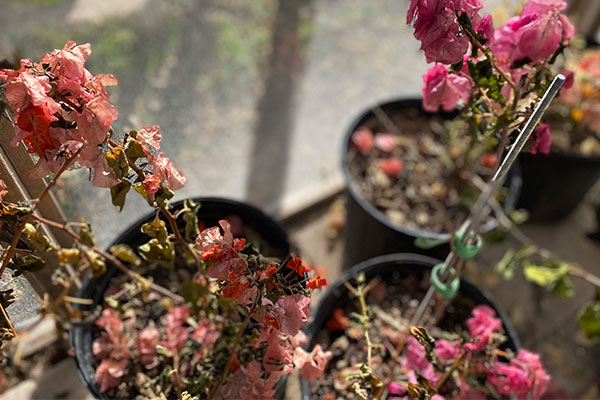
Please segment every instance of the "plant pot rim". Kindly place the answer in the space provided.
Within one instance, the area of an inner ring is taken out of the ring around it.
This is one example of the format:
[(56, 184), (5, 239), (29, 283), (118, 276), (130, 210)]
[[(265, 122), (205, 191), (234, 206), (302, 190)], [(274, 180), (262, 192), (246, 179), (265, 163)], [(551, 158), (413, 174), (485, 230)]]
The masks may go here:
[[(95, 359), (90, 348), (86, 349), (84, 344), (88, 342), (84, 336), (87, 329), (93, 329), (93, 323), (74, 324), (69, 332), (69, 345), (75, 349), (75, 359), (78, 374), (94, 398), (99, 399), (110, 399), (106, 395), (99, 393), (95, 378), (90, 377), (89, 373), (84, 373), (90, 363)], [(266, 224), (264, 230), (276, 232), (285, 241), (289, 251), (293, 251), (293, 247), (289, 242), (289, 236), (280, 224), (257, 208), (249, 204), (232, 199), (217, 197), (195, 197), (190, 199), (198, 203), (211, 203), (231, 207), (231, 214), (241, 215), (234, 211), (244, 211), (254, 219), (257, 219)], [(117, 270), (112, 264), (108, 263), (106, 273), (99, 277), (93, 278), (87, 273), (77, 294), (78, 297), (91, 298), (94, 302), (92, 307), (97, 307), (103, 299), (103, 294)], [(113, 241), (108, 245), (107, 249), (114, 245), (129, 242), (134, 235), (141, 235), (139, 229), (141, 225), (155, 219), (155, 212), (151, 212), (141, 217), (134, 222)], [(286, 375), (277, 383), (274, 389), (278, 391), (283, 389), (288, 376)], [(169, 204), (174, 208), (181, 208), (186, 198)], [(89, 287), (94, 279), (97, 283), (96, 287), (103, 288), (96, 293)], [(75, 305), (75, 309), (90, 308), (85, 306)], [(86, 359), (86, 355), (91, 355), (91, 359)]]
[[(343, 140), (341, 160), (342, 173), (345, 181), (347, 190), (355, 201), (372, 217), (388, 228), (404, 234), (415, 237), (424, 237), (439, 240), (450, 240), (450, 233), (435, 233), (420, 229), (416, 229), (412, 228), (392, 222), (385, 214), (374, 206), (359, 193), (349, 171), (347, 155), (352, 134), (369, 115), (375, 107), (379, 107), (383, 108), (397, 105), (401, 105), (418, 108), (426, 115), (440, 115), (443, 117), (451, 117), (453, 113), (444, 112), (436, 113), (432, 113), (425, 111), (422, 107), (422, 99), (419, 97), (401, 97), (373, 104), (352, 121), (348, 128)], [(518, 199), (521, 189), (522, 181), (520, 175), (520, 167), (516, 162), (509, 173), (510, 179), (509, 194), (505, 203), (508, 208), (514, 207)], [(481, 229), (484, 233), (493, 230), (497, 226), (497, 222), (494, 218), (482, 225)]]
[[(326, 291), (319, 297), (319, 301), (314, 309), (316, 313), (329, 299), (333, 297), (335, 292), (340, 289), (347, 290), (342, 282), (349, 281), (359, 273), (380, 264), (385, 264), (389, 263), (396, 264), (411, 264), (430, 269), (443, 261), (436, 259), (437, 258), (415, 253), (395, 253), (375, 257), (361, 262), (344, 272), (333, 284), (328, 284)], [(501, 309), (497, 309), (496, 311), (499, 318), (503, 320), (506, 332), (513, 340), (517, 349), (521, 347), (518, 337), (508, 318)], [(461, 287), (468, 286), (475, 288), (491, 303), (496, 304), (492, 295), (486, 290), (474, 284), (467, 278), (463, 276), (461, 279)], [(316, 332), (311, 322), (307, 335), (310, 341)]]
[[(345, 291), (349, 291), (342, 282), (349, 281), (359, 273), (364, 271), (368, 273), (372, 269), (376, 269), (377, 266), (383, 264), (396, 264), (400, 267), (407, 264), (426, 269), (430, 269), (441, 261), (431, 257), (419, 254), (411, 253), (395, 253), (372, 258), (359, 263), (350, 269), (344, 272), (341, 277), (332, 284), (328, 285), (327, 289), (320, 298), (318, 303), (314, 309), (311, 308), (311, 317), (313, 319), (308, 328), (306, 333), (308, 340), (304, 348), (307, 352), (312, 350), (316, 336), (324, 326), (324, 324), (317, 326), (315, 318), (318, 316), (320, 310), (325, 310), (329, 303), (337, 299), (336, 292), (340, 290)], [(461, 277), (461, 290), (466, 287), (476, 290), (489, 304), (493, 305), (498, 318), (502, 320), (504, 330), (506, 335), (518, 351), (522, 347), (517, 334), (507, 317), (495, 301), (488, 291), (472, 283), (468, 278)], [(310, 400), (309, 384), (306, 379), (300, 377), (301, 395), (303, 400)], [(389, 269), (391, 274), (394, 270)]]
[(566, 161), (571, 162), (584, 163), (588, 163), (593, 164), (600, 163), (600, 155), (586, 156), (572, 152), (563, 151), (559, 151), (555, 152), (552, 151), (547, 154), (540, 153), (532, 154), (528, 152), (522, 154), (519, 156), (532, 157), (537, 157), (552, 160)]

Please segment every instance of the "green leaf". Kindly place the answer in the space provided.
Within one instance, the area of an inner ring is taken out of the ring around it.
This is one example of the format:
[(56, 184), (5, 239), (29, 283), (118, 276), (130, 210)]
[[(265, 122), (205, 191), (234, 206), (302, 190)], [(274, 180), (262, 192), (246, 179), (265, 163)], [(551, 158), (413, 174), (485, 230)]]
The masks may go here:
[(165, 222), (163, 221), (157, 216), (149, 223), (143, 224), (141, 228), (142, 233), (146, 234), (152, 238), (157, 238), (162, 245), (166, 245), (168, 241), (168, 233)]
[(196, 304), (198, 300), (205, 296), (206, 290), (204, 286), (194, 281), (190, 280), (182, 283), (181, 288), (181, 293), (180, 291), (181, 296), (185, 299), (187, 303)]
[(90, 263), (89, 266), (93, 277), (98, 277), (102, 275), (106, 272), (106, 265), (103, 257), (99, 254), (94, 251), (90, 250), (85, 252), (86, 257)]
[(45, 234), (42, 233), (38, 228), (31, 224), (27, 223), (23, 231), (24, 236), (30, 244), (34, 246), (38, 250), (43, 252), (47, 252), (56, 253), (57, 249), (56, 247)]
[(95, 245), (95, 239), (93, 233), (92, 233), (90, 224), (88, 223), (82, 218), (81, 220), (80, 218), (80, 227), (79, 236), (81, 237), (81, 241), (89, 246), (94, 247)]
[(506, 280), (511, 280), (514, 276), (514, 272), (518, 265), (515, 259), (515, 251), (511, 250), (508, 250), (503, 257), (498, 263), (495, 268), (498, 273)]
[(519, 210), (514, 210), (510, 211), (507, 215), (511, 221), (515, 224), (521, 224), (525, 222), (529, 219), (530, 215), (528, 211), (524, 209), (517, 209)]
[(8, 266), (12, 269), (16, 269), (19, 274), (25, 271), (30, 272), (35, 272), (39, 271), (45, 267), (46, 263), (39, 257), (33, 254), (26, 254), (22, 255), (17, 253), (12, 259)]
[(564, 298), (569, 298), (573, 297), (575, 293), (572, 281), (569, 277), (563, 276), (561, 279), (557, 280), (552, 290), (552, 294), (557, 297)]
[(586, 303), (580, 310), (578, 314), (578, 320), (583, 331), (586, 337), (590, 339), (596, 340), (600, 340), (600, 302), (596, 300)]
[(504, 279), (509, 280), (513, 278), (515, 270), (520, 267), (521, 263), (529, 257), (535, 252), (534, 249), (529, 246), (524, 246), (517, 251), (511, 250), (507, 251), (503, 257), (498, 263), (495, 268), (496, 270)]
[(200, 204), (194, 202), (190, 199), (186, 199), (184, 202), (184, 206), (183, 219), (185, 222), (185, 231), (184, 235), (187, 241), (192, 242), (197, 238), (199, 234), (198, 225), (198, 211), (200, 207)]
[(127, 157), (130, 161), (135, 162), (137, 159), (145, 157), (145, 153), (139, 143), (135, 141), (135, 137), (137, 132), (133, 131), (130, 132), (125, 145), (125, 153)]
[(138, 251), (143, 260), (150, 262), (155, 262), (164, 267), (171, 268), (174, 266), (174, 261), (175, 257), (174, 246), (172, 242), (169, 242), (164, 245), (160, 243), (158, 239), (152, 239), (148, 242), (138, 247)]
[(568, 273), (571, 269), (570, 265), (566, 264), (557, 265), (550, 263), (545, 266), (539, 266), (534, 264), (528, 260), (523, 261), (524, 268), (523, 272), (526, 279), (538, 285), (545, 287), (554, 284)]
[(173, 197), (175, 193), (171, 190), (167, 188), (163, 185), (161, 185), (161, 186), (158, 192), (157, 192), (155, 200), (158, 205), (162, 207), (166, 207), (167, 205), (168, 200), (169, 200)]
[(419, 237), (415, 239), (414, 244), (417, 247), (424, 249), (430, 249), (439, 245), (450, 242), (449, 241), (449, 239), (436, 239), (424, 237)]
[(134, 252), (129, 245), (123, 244), (119, 244), (110, 247), (109, 251), (116, 257), (120, 260), (129, 264), (137, 266), (141, 265), (141, 260)]
[(121, 145), (111, 149), (105, 156), (107, 163), (114, 171), (116, 176), (120, 179), (124, 176), (127, 176), (129, 173), (129, 166), (124, 152), (123, 151)]
[(121, 180), (117, 185), (111, 187), (110, 190), (112, 200), (112, 204), (119, 208), (119, 211), (122, 211), (126, 198), (127, 193), (128, 193), (131, 187), (131, 183), (125, 180)]
[(144, 184), (136, 184), (138, 185), (133, 185), (134, 190), (140, 194), (148, 203), (148, 204), (152, 206), (154, 204), (153, 203), (149, 198), (146, 192)]

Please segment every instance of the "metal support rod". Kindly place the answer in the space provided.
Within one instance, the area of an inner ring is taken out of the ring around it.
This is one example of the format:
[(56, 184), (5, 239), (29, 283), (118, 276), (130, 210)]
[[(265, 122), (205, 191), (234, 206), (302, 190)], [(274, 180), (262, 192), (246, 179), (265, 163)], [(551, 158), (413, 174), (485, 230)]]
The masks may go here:
[[(461, 241), (465, 242), (471, 239), (470, 231), (473, 227), (477, 226), (482, 217), (487, 214), (488, 207), (487, 204), (493, 193), (495, 193), (500, 186), (504, 178), (512, 166), (546, 110), (565, 82), (565, 78), (562, 74), (558, 74), (553, 80), (540, 101), (523, 127), (515, 142), (511, 147), (503, 161), (491, 180), (484, 188), (474, 206), (468, 218), (464, 221), (459, 230), (461, 233)], [(418, 324), (427, 306), (433, 297), (436, 289), (431, 285), (420, 304), (411, 322), (411, 326)], [(451, 250), (444, 262), (444, 265), (440, 271), (442, 278), (447, 279), (450, 271), (450, 267), (456, 262), (459, 257)]]

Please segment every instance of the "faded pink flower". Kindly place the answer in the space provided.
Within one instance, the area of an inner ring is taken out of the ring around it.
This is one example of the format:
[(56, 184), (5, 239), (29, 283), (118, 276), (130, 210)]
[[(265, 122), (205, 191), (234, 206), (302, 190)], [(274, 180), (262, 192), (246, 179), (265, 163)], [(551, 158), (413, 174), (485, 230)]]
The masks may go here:
[(101, 336), (95, 340), (97, 343), (93, 345), (93, 351), (100, 360), (109, 356), (115, 358), (128, 358), (130, 357), (127, 344), (127, 338), (124, 332), (124, 325), (120, 318), (119, 312), (111, 308), (105, 308), (96, 322), (96, 324), (106, 332), (106, 336)]
[(221, 235), (221, 230), (217, 227), (206, 228), (201, 232), (196, 240), (196, 243), (203, 259), (209, 260), (211, 264), (206, 272), (210, 277), (222, 280), (227, 280), (232, 273), (237, 277), (242, 275), (247, 266), (247, 260), (238, 256), (237, 252), (243, 250), (245, 243), (245, 239), (234, 239), (231, 231), (229, 221), (220, 219), (219, 223), (224, 232)]
[(97, 382), (100, 386), (99, 390), (101, 394), (105, 392), (109, 389), (116, 387), (120, 384), (125, 372), (127, 365), (127, 360), (125, 359), (117, 360), (107, 359), (102, 361), (96, 370), (95, 377)]
[[(477, 0), (412, 0), (407, 15), (407, 24), (413, 24), (415, 38), (421, 41), (421, 48), (425, 53), (427, 62), (437, 62), (447, 64), (455, 64), (461, 62), (463, 55), (469, 50), (469, 39), (461, 30), (456, 14), (466, 13), (471, 20), (474, 27), (478, 29), (481, 23), (481, 18), (477, 12), (484, 6)], [(489, 21), (481, 29), (488, 33)]]
[(179, 306), (172, 309), (166, 316), (166, 327), (167, 339), (160, 341), (160, 344), (172, 352), (178, 351), (182, 348), (189, 336), (189, 333), (187, 329), (184, 325), (185, 322), (190, 315), (189, 307), (185, 306)]
[(368, 128), (364, 127), (360, 127), (352, 134), (351, 139), (353, 144), (358, 151), (363, 154), (367, 154), (373, 147), (374, 142), (373, 135), (372, 131)]
[(290, 337), (291, 344), (295, 347), (304, 347), (308, 342), (308, 338), (304, 332), (303, 331), (299, 331), (297, 335)]
[(276, 381), (272, 379), (263, 379), (261, 376), (262, 371), (260, 363), (256, 361), (252, 361), (234, 372), (233, 376), (230, 382), (222, 387), (217, 397), (225, 399), (272, 399), (275, 393), (273, 386)]
[(396, 382), (393, 381), (389, 383), (388, 388), (390, 395), (398, 396), (402, 396), (406, 394), (407, 391), (405, 386), (402, 385)]
[(159, 331), (155, 328), (145, 328), (138, 333), (136, 341), (136, 345), (140, 354), (142, 366), (147, 369), (151, 369), (157, 366), (159, 362), (156, 351), (156, 347), (159, 342)]
[(0, 202), (2, 202), (4, 197), (8, 192), (6, 189), (7, 188), (5, 183), (1, 178), (0, 181)]
[(309, 354), (301, 348), (296, 348), (294, 355), (294, 363), (296, 366), (301, 368), (300, 376), (310, 381), (321, 376), (326, 368), (329, 361), (334, 355), (330, 351), (323, 352), (321, 347), (318, 343)]
[(503, 27), (496, 31), (491, 48), (499, 62), (510, 67), (514, 61), (527, 57), (534, 62), (543, 60), (556, 52), (562, 42), (566, 42), (574, 35), (575, 31), (573, 26), (565, 15), (560, 13), (566, 8), (566, 3), (562, 0), (530, 0), (524, 6), (520, 15), (512, 18)]
[(492, 39), (494, 35), (494, 31), (493, 20), (492, 15), (486, 15), (481, 21), (479, 25), (475, 28), (476, 32), (481, 35), (486, 39), (488, 40), (488, 41)]
[(426, 358), (426, 351), (424, 347), (413, 336), (409, 336), (407, 340), (406, 349), (407, 347), (407, 355), (406, 359), (408, 367), (422, 372), (428, 369), (431, 365)]
[(541, 398), (548, 388), (551, 379), (541, 364), (539, 355), (522, 349), (518, 351), (518, 352), (515, 360), (523, 364), (526, 369), (528, 370), (532, 385), (531, 391), (533, 400)]
[(446, 111), (453, 111), (461, 101), (467, 103), (470, 97), (470, 91), (473, 86), (472, 80), (467, 76), (461, 73), (456, 74), (450, 73), (448, 67), (440, 64), (436, 64), (428, 70), (423, 77), (424, 85), (422, 92), (423, 96), (423, 106), (425, 110), (432, 112), (437, 112), (441, 106)]
[(159, 150), (160, 148), (160, 143), (162, 138), (159, 125), (155, 125), (151, 127), (144, 127), (138, 130), (135, 141), (139, 143), (142, 148), (147, 156), (152, 156), (152, 149)]
[(377, 133), (374, 138), (374, 143), (376, 148), (383, 152), (390, 153), (396, 149), (397, 145), (397, 139), (395, 134), (389, 133)]
[(462, 351), (461, 352), (460, 341), (458, 340), (451, 341), (441, 339), (437, 340), (436, 339), (434, 352), (441, 360), (446, 361), (450, 361), (454, 360), (460, 356)]
[(404, 164), (402, 160), (395, 157), (393, 157), (388, 159), (380, 161), (378, 167), (389, 177), (393, 179), (398, 178), (401, 174), (404, 168)]
[[(39, 160), (35, 167), (29, 172), (29, 176), (37, 178), (59, 170), (68, 154), (63, 151), (66, 142), (77, 142), (83, 148), (77, 159), (79, 164), (94, 171), (93, 184), (102, 187), (112, 186), (118, 182), (113, 172), (108, 167), (100, 147), (106, 140), (111, 123), (119, 117), (115, 107), (109, 103), (105, 86), (116, 85), (117, 81), (112, 75), (104, 74), (94, 76), (85, 69), (84, 65), (91, 51), (89, 44), (78, 46), (70, 40), (62, 50), (56, 50), (44, 56), (38, 65), (28, 60), (22, 60), (19, 71), (7, 70), (0, 70), (0, 80), (6, 81), (6, 97), (15, 114), (17, 124), (14, 137), (10, 144), (16, 146), (20, 141), (24, 142), (29, 152), (38, 156)], [(54, 127), (50, 124), (60, 119), (72, 124), (68, 129)], [(69, 145), (70, 149), (76, 149), (74, 145)], [(51, 87), (49, 76), (53, 77)]]
[(310, 315), (309, 309), (310, 299), (309, 297), (299, 294), (294, 294), (292, 295), (280, 297), (274, 305), (270, 313), (272, 318), (273, 318), (277, 321), (280, 331), (291, 336), (295, 336), (303, 325), (307, 323)]
[(470, 334), (473, 339), (479, 339), (479, 341), (473, 345), (475, 349), (480, 350), (484, 348), (493, 334), (498, 332), (502, 327), (502, 321), (496, 317), (495, 311), (490, 307), (486, 305), (479, 305), (472, 310), (472, 317), (468, 319), (466, 323), (468, 327)]
[(552, 137), (549, 125), (545, 124), (540, 124), (537, 128), (536, 135), (531, 148), (529, 151), (532, 154), (537, 154), (538, 151), (543, 154), (548, 154), (550, 150), (552, 142)]
[(157, 154), (147, 157), (149, 163), (153, 168), (152, 174), (156, 176), (161, 182), (166, 182), (170, 190), (177, 190), (183, 188), (186, 183), (186, 179), (182, 172), (171, 162), (169, 158), (165, 157), (162, 152), (158, 152)]
[(194, 331), (192, 334), (192, 338), (197, 342), (201, 344), (201, 350), (203, 353), (212, 348), (219, 338), (221, 333), (215, 324), (205, 319)]
[(145, 191), (151, 201), (155, 201), (155, 196), (158, 191), (160, 188), (160, 181), (156, 176), (152, 175), (148, 175), (144, 180), (143, 182), (145, 189)]
[(595, 78), (597, 82), (600, 82), (600, 51), (595, 51), (582, 58), (579, 64), (583, 70), (590, 74)]
[(459, 392), (455, 398), (454, 396), (454, 400), (486, 400), (487, 396), (481, 391), (477, 389), (472, 388), (468, 383), (463, 380), (457, 380), (456, 383), (459, 388)]
[(262, 371), (260, 363), (254, 360), (241, 368), (246, 377), (246, 384), (239, 390), (240, 398), (249, 399), (268, 399), (273, 397), (275, 393), (273, 385), (270, 381), (261, 378), (261, 373)]
[(282, 333), (274, 329), (270, 334), (266, 351), (263, 361), (263, 366), (266, 371), (271, 373), (274, 372), (280, 372), (283, 374), (291, 373), (293, 370), (293, 364), (294, 360), (292, 354), (293, 350), (291, 344)]
[(114, 348), (114, 344), (112, 340), (106, 335), (102, 335), (94, 340), (92, 344), (92, 352), (96, 358), (96, 359), (103, 360), (109, 357)]

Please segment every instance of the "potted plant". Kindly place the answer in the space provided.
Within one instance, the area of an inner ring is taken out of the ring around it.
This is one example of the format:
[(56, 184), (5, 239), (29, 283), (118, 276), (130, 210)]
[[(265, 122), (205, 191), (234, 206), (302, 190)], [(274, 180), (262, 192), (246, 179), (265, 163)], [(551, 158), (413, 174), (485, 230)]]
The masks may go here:
[[(304, 374), (311, 384), (304, 384), (306, 398), (398, 398), (429, 399), (458, 398), (540, 398), (548, 386), (549, 378), (537, 355), (517, 348), (517, 340), (504, 341), (511, 331), (481, 292), (468, 294), (472, 288), (461, 278), (465, 260), (474, 257), (481, 247), (481, 217), (488, 205), (502, 217), (502, 210), (496, 199), (488, 197), (507, 167), (500, 168), (506, 149), (513, 150), (505, 161), (510, 164), (539, 119), (539, 100), (549, 86), (553, 76), (549, 68), (573, 35), (573, 27), (561, 12), (567, 5), (561, 0), (531, 0), (524, 4), (520, 14), (495, 31), (490, 16), (481, 16), (479, 12), (483, 6), (479, 1), (442, 0), (430, 2), (411, 0), (407, 21), (412, 24), (429, 62), (438, 62), (424, 76), (423, 103), (426, 110), (435, 111), (440, 107), (448, 111), (463, 103), (461, 115), (467, 122), (473, 142), (494, 153), (491, 165), (490, 184), (479, 182), (485, 196), (471, 209), (463, 232), (456, 226), (452, 227), (451, 252), (443, 263), (414, 255), (384, 257), (358, 266), (328, 293), (321, 308), (317, 312), (318, 321), (310, 331), (312, 344), (328, 344), (333, 357), (323, 379)], [(538, 149), (548, 141), (547, 132), (538, 128), (530, 143), (531, 148)], [(523, 135), (515, 130), (527, 119), (529, 120)], [(559, 87), (562, 77), (553, 80), (552, 89)], [(353, 306), (347, 301), (351, 297), (357, 298)]]
[(438, 314), (435, 309), (424, 316), (419, 323), (426, 328), (410, 329), (410, 323), (428, 284), (430, 271), (439, 261), (426, 256), (411, 254), (395, 254), (375, 258), (361, 263), (345, 273), (341, 280), (331, 285), (321, 299), (314, 315), (314, 323), (309, 326), (307, 352), (318, 346), (329, 349), (332, 357), (324, 375), (315, 378), (305, 373), (301, 383), (303, 399), (356, 397), (361, 398), (478, 398), (495, 397), (512, 394), (525, 399), (529, 394), (538, 399), (547, 388), (549, 380), (536, 355), (520, 348), (519, 341), (509, 322), (487, 294), (463, 279), (460, 292), (443, 314)]
[[(467, 124), (458, 117), (456, 112), (433, 112), (425, 110), (421, 99), (405, 99), (383, 103), (367, 111), (353, 122), (345, 137), (342, 153), (342, 169), (347, 189), (345, 243), (344, 266), (350, 266), (375, 256), (397, 252), (418, 252), (442, 258), (451, 250), (448, 244), (449, 229), (464, 220), (479, 191), (473, 180), (475, 175), (485, 179), (490, 174), (495, 156), (483, 145), (469, 135)], [(521, 186), (518, 167), (511, 172), (501, 197), (505, 209), (509, 214), (516, 205)], [(419, 247), (416, 238), (428, 238), (434, 246)], [(491, 231), (496, 225), (494, 218), (485, 222), (484, 232)]]
[(582, 49), (575, 47), (565, 54), (564, 66), (569, 74), (569, 87), (564, 90), (548, 112), (545, 118), (545, 128), (550, 130), (552, 137), (552, 145), (547, 149), (542, 148), (532, 154), (523, 154), (520, 159), (522, 166), (525, 186), (518, 204), (529, 211), (533, 220), (552, 220), (564, 217), (578, 205), (600, 176), (600, 127), (597, 120), (600, 115), (600, 76), (597, 71), (600, 60), (600, 50), (596, 47)]
[[(311, 291), (327, 284), (300, 258), (291, 254), (280, 260), (268, 256), (284, 256), (289, 249), (285, 236), (273, 222), (253, 208), (207, 199), (170, 205), (168, 201), (186, 183), (182, 172), (159, 150), (162, 136), (158, 125), (131, 131), (118, 140), (110, 125), (118, 116), (105, 88), (118, 82), (109, 74), (92, 75), (84, 66), (91, 52), (90, 44), (78, 46), (69, 41), (64, 48), (45, 55), (39, 63), (22, 59), (20, 70), (0, 69), (0, 93), (3, 112), (15, 125), (14, 145), (21, 143), (38, 159), (29, 175), (42, 178), (51, 173), (48, 185), (36, 199), (18, 204), (2, 200), (1, 212), (3, 257), (0, 275), (8, 270), (18, 273), (54, 267), (53, 282), (60, 287), (57, 297), (43, 301), (40, 313), (53, 316), (66, 329), (72, 328), (77, 357), (84, 376), (96, 396), (114, 398), (141, 396), (191, 398), (253, 397), (268, 398), (275, 396), (275, 384), (298, 367), (314, 370), (319, 353), (305, 354), (301, 348), (304, 342), (300, 328), (308, 322)], [(110, 189), (113, 204), (122, 208), (131, 189), (140, 194), (153, 210), (152, 217), (133, 227), (123, 241), (104, 251), (96, 246), (89, 225), (83, 221), (60, 223), (36, 214), (37, 207), (64, 173), (75, 163), (90, 169), (93, 185)], [(48, 236), (44, 227), (60, 230), (74, 239), (71, 248), (59, 248)], [(9, 321), (2, 319), (2, 342), (16, 334)], [(12, 293), (2, 292), (0, 309), (10, 305)], [(257, 235), (276, 251), (269, 252), (267, 247), (248, 241)], [(75, 293), (79, 280), (91, 276), (83, 286), (79, 296)], [(3, 184), (0, 197), (6, 195)], [(225, 218), (234, 213), (234, 220)]]

